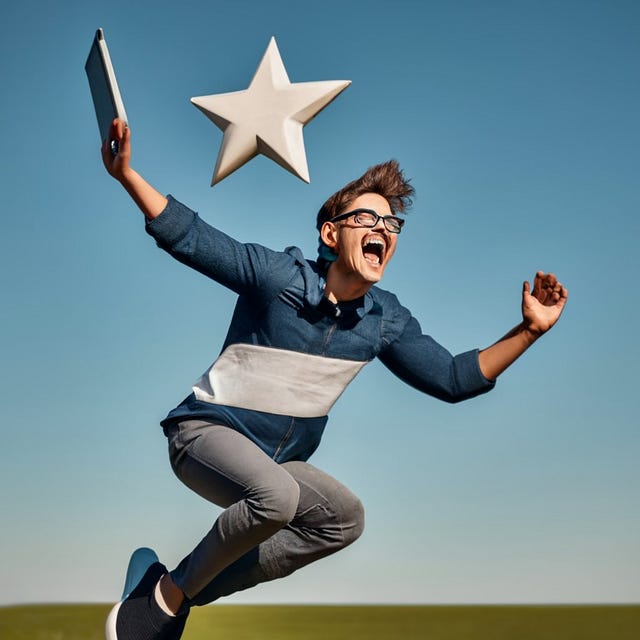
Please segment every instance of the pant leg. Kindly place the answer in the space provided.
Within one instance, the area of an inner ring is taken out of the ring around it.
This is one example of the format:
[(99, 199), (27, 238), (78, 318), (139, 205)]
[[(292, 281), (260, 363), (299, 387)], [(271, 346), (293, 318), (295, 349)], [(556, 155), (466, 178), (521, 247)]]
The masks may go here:
[(176, 475), (190, 488), (209, 501), (225, 508), (205, 537), (171, 574), (174, 581), (190, 599), (197, 594), (221, 571), (289, 523), (294, 516), (298, 507), (300, 490), (298, 484), (284, 468), (276, 463), (245, 436), (227, 427), (196, 421), (187, 421), (175, 426), (169, 434), (170, 459)]
[(336, 552), (354, 542), (361, 535), (364, 525), (364, 510), (358, 498), (334, 478), (307, 463), (301, 462), (289, 462), (282, 465), (300, 486), (300, 500), (294, 517), (289, 524), (251, 550), (217, 575), (205, 588), (191, 600), (194, 605), (204, 605), (219, 598), (264, 582), (283, 577), (308, 564)]
[(293, 461), (279, 466), (243, 435), (225, 427), (190, 420), (175, 427), (169, 435), (172, 466), (181, 480), (207, 500), (226, 508), (209, 533), (172, 573), (172, 577), (194, 604), (200, 605), (260, 583), (288, 575), (297, 569), (346, 546), (359, 537), (365, 521), (361, 503), (348, 489), (330, 476), (306, 463)]

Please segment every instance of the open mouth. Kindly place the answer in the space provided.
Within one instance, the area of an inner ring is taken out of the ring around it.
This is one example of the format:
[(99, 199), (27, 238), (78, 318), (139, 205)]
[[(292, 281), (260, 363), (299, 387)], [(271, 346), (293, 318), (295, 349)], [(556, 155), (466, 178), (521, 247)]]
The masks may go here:
[(378, 265), (382, 263), (386, 249), (386, 243), (380, 236), (370, 236), (364, 240), (362, 249), (365, 260), (370, 263)]

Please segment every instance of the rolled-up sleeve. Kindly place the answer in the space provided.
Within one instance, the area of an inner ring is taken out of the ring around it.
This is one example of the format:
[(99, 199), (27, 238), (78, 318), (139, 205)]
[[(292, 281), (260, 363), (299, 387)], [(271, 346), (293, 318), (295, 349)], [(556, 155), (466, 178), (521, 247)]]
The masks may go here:
[(378, 357), (388, 369), (406, 383), (423, 392), (450, 403), (460, 402), (491, 390), (495, 385), (495, 381), (488, 380), (481, 372), (478, 361), (478, 350), (472, 350), (455, 356), (429, 336), (423, 333), (417, 320), (410, 316), (399, 336), (382, 349)]

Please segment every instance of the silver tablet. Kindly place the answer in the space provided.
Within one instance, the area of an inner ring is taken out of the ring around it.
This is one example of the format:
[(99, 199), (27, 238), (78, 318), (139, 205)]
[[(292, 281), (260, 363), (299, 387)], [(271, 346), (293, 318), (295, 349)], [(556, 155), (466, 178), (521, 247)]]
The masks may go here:
[[(120, 118), (127, 124), (127, 117), (104, 35), (103, 31), (100, 27), (97, 31), (88, 56), (85, 66), (98, 123), (101, 138), (102, 142), (108, 138), (110, 126), (114, 118)], [(111, 141), (112, 152), (117, 153), (117, 143)]]

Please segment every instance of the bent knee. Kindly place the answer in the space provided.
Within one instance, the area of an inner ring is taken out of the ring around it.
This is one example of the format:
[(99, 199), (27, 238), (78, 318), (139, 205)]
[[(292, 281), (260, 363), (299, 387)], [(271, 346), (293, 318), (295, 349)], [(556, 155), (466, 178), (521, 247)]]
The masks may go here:
[(365, 511), (362, 503), (355, 495), (351, 494), (350, 498), (343, 503), (341, 516), (342, 524), (343, 544), (346, 546), (356, 541), (363, 534), (365, 523)]
[(276, 529), (286, 526), (295, 516), (299, 501), (300, 489), (298, 483), (288, 474), (282, 476), (268, 486), (261, 488), (250, 502), (252, 503), (254, 514), (260, 521), (271, 526)]

